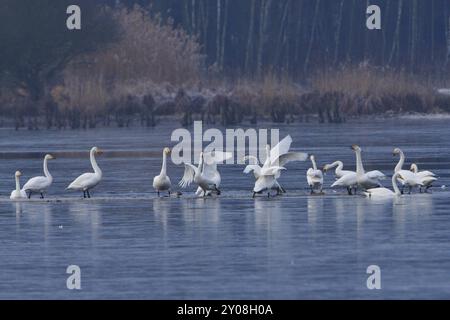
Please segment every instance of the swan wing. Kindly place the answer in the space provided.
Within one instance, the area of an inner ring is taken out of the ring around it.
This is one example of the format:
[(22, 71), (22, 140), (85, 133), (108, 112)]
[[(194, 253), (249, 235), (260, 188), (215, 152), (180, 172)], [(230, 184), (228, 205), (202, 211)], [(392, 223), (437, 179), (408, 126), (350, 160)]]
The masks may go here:
[(268, 189), (272, 188), (276, 181), (273, 175), (269, 176), (262, 176), (258, 178), (255, 182), (254, 188), (253, 191), (258, 193)]
[(321, 170), (315, 170), (312, 168), (311, 168), (307, 171), (307, 175), (312, 178), (321, 179), (323, 178), (323, 175)]
[(190, 185), (193, 181), (196, 173), (198, 169), (194, 166), (193, 165), (188, 163), (184, 163), (185, 167), (185, 168), (184, 174), (179, 184), (180, 187), (185, 188)]
[(426, 171), (423, 171), (416, 173), (417, 176), (422, 178), (427, 177), (436, 177), (436, 174), (432, 173), (434, 172)]
[(95, 173), (84, 173), (74, 180), (67, 188), (68, 189), (77, 190), (86, 188), (97, 182)]
[(295, 161), (304, 161), (308, 158), (308, 154), (307, 153), (297, 152), (290, 152), (286, 153), (277, 158), (278, 161), (278, 165), (282, 167), (286, 165), (287, 163)]
[(278, 166), (274, 166), (272, 167), (266, 168), (261, 170), (261, 175), (264, 176), (274, 176), (278, 174), (281, 170), (286, 170), (286, 168)]
[(244, 164), (247, 161), (249, 161), (249, 164), (252, 165), (259, 165), (259, 160), (254, 156), (248, 155), (243, 158)]
[(230, 152), (217, 151), (213, 151), (211, 152), (207, 152), (203, 154), (204, 158), (204, 163), (208, 165), (217, 164), (223, 163), (225, 161), (232, 158), (233, 154)]
[(274, 147), (271, 149), (270, 154), (270, 163), (275, 163), (280, 156), (285, 154), (288, 153), (292, 142), (293, 141), (290, 135), (288, 135), (282, 140)]
[(356, 173), (348, 173), (335, 181), (331, 186), (332, 187), (347, 187), (352, 186), (357, 184), (357, 177)]
[(258, 165), (247, 165), (244, 170), (243, 172), (246, 174), (248, 174), (252, 172), (253, 171), (255, 178), (259, 178), (257, 177), (261, 176), (261, 167)]
[(31, 190), (39, 190), (47, 188), (49, 186), (50, 182), (48, 178), (44, 176), (39, 176), (30, 179), (25, 184), (22, 189), (26, 191)]
[(389, 189), (382, 187), (380, 188), (374, 188), (366, 190), (365, 194), (370, 197), (374, 197), (372, 196), (379, 197), (390, 197), (394, 195), (395, 195), (395, 193)]
[(386, 178), (386, 175), (381, 172), (377, 170), (373, 170), (375, 171), (370, 171), (366, 173), (366, 176), (370, 179), (382, 180)]

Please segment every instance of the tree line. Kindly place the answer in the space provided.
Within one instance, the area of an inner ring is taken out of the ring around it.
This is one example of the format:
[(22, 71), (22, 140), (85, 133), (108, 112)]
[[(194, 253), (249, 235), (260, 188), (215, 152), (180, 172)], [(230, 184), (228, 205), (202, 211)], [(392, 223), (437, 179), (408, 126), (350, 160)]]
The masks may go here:
[[(244, 74), (261, 74), (266, 71), (285, 72), (291, 75), (304, 75), (320, 66), (331, 67), (346, 64), (368, 63), (373, 65), (400, 68), (412, 71), (434, 71), (448, 66), (450, 50), (450, 1), (446, 0), (243, 0), (153, 0), (140, 3), (150, 4), (155, 11), (172, 18), (187, 31), (198, 36), (209, 64), (216, 66), (219, 71), (227, 70)], [(366, 8), (373, 3), (381, 8), (382, 30), (367, 30), (366, 25)], [(130, 4), (136, 1), (121, 1)]]

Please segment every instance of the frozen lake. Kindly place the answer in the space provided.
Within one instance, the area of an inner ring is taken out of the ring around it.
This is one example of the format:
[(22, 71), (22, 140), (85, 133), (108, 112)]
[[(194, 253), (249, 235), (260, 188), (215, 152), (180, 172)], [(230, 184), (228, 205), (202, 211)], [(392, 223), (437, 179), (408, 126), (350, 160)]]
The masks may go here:
[[(279, 126), (282, 138), (289, 133), (293, 138), (292, 149), (315, 154), (320, 167), (335, 160), (343, 160), (346, 169), (354, 170), (355, 158), (349, 145), (360, 144), (366, 170), (380, 170), (390, 176), (398, 160), (392, 156), (393, 147), (400, 147), (406, 154), (406, 169), (412, 161), (418, 163), (420, 169), (434, 171), (440, 178), (432, 193), (407, 195), (395, 200), (376, 201), (359, 196), (347, 196), (344, 191), (328, 189), (334, 179), (332, 172), (325, 176), (325, 196), (308, 196), (305, 174), (311, 162), (290, 163), (279, 181), (289, 193), (277, 198), (251, 198), (253, 176), (243, 175), (241, 165), (220, 166), (222, 177), (221, 196), (205, 199), (192, 198), (194, 187), (188, 188), (180, 198), (157, 198), (151, 187), (152, 177), (160, 172), (162, 147), (175, 145), (169, 137), (176, 124), (168, 127), (123, 129), (109, 128), (84, 131), (17, 131), (0, 128), (0, 298), (77, 299), (91, 298), (144, 299), (326, 299), (365, 298), (372, 299), (395, 298), (450, 298), (450, 191), (439, 186), (450, 185), (450, 119), (423, 119), (417, 118), (351, 122), (339, 125), (306, 123)], [(48, 165), (55, 180), (45, 201), (37, 199), (16, 203), (9, 201), (9, 195), (14, 186), (14, 172), (19, 169), (23, 174), (21, 182), (42, 172), (41, 154), (53, 153), (58, 157)], [(104, 173), (104, 180), (92, 193), (93, 199), (82, 199), (80, 194), (67, 193), (64, 189), (80, 173), (91, 170), (87, 152), (95, 144), (106, 151), (97, 160)], [(382, 290), (368, 290), (366, 286), (368, 265), (380, 265), (382, 276)], [(66, 269), (70, 264), (81, 267), (81, 290), (68, 290)], [(174, 185), (181, 179), (183, 168), (169, 163), (169, 173)], [(259, 124), (263, 129), (271, 125)], [(384, 184), (390, 187), (390, 178)]]

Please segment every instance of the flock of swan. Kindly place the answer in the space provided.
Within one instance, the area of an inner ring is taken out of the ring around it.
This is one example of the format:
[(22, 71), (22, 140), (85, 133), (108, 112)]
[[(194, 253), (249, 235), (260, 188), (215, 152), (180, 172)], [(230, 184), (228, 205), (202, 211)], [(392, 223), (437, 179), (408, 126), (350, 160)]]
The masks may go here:
[[(267, 192), (267, 196), (271, 197), (271, 191), (276, 189), (277, 195), (287, 192), (279, 183), (282, 172), (286, 170), (285, 165), (290, 162), (311, 160), (312, 167), (306, 171), (306, 180), (311, 194), (322, 194), (324, 180), (323, 175), (329, 170), (335, 168), (335, 181), (330, 187), (345, 188), (349, 195), (356, 195), (359, 189), (366, 197), (393, 197), (402, 195), (407, 187), (410, 194), (413, 189), (418, 187), (420, 192), (427, 191), (438, 178), (432, 171), (419, 171), (417, 164), (412, 164), (409, 170), (404, 170), (405, 155), (401, 149), (397, 148), (393, 149), (393, 156), (399, 156), (399, 161), (394, 170), (392, 178), (392, 190), (382, 186), (381, 181), (387, 178), (385, 174), (378, 170), (366, 172), (363, 165), (361, 148), (355, 144), (351, 148), (356, 154), (356, 171), (343, 170), (344, 165), (341, 160), (325, 165), (321, 171), (317, 166), (315, 156), (300, 152), (289, 152), (293, 139), (288, 135), (274, 147), (266, 146), (266, 158), (263, 164), (255, 156), (246, 156), (243, 160), (248, 163), (243, 172), (247, 174), (253, 173), (255, 180), (253, 190), (253, 196)], [(221, 176), (218, 170), (218, 165), (234, 156), (229, 152), (213, 151), (211, 152), (201, 152), (198, 164), (184, 163), (184, 174), (178, 185), (183, 189), (192, 184), (198, 185), (195, 195), (204, 197), (214, 194), (220, 195)], [(44, 158), (43, 166), (44, 176), (33, 177), (24, 184), (21, 189), (20, 182), (21, 171), (16, 171), (15, 176), (16, 187), (11, 193), (10, 200), (31, 199), (32, 194), (39, 194), (42, 199), (53, 182), (53, 178), (48, 169), (48, 161), (56, 159), (48, 153)], [(90, 151), (90, 161), (94, 172), (85, 173), (81, 175), (68, 185), (67, 190), (83, 192), (83, 198), (91, 198), (90, 191), (102, 181), (102, 171), (96, 162), (96, 155), (103, 153), (98, 147), (93, 147)], [(163, 149), (161, 173), (153, 178), (153, 187), (159, 196), (166, 192), (171, 195), (172, 184), (167, 172), (167, 159), (172, 151), (167, 147)], [(397, 186), (401, 184), (401, 189)]]

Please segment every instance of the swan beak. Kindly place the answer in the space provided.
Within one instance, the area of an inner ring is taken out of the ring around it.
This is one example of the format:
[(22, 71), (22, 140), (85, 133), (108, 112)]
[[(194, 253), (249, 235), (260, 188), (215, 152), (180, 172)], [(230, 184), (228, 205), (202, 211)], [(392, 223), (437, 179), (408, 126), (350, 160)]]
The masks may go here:
[(49, 159), (52, 160), (56, 159), (56, 157), (55, 157), (51, 155), (50, 155)]

